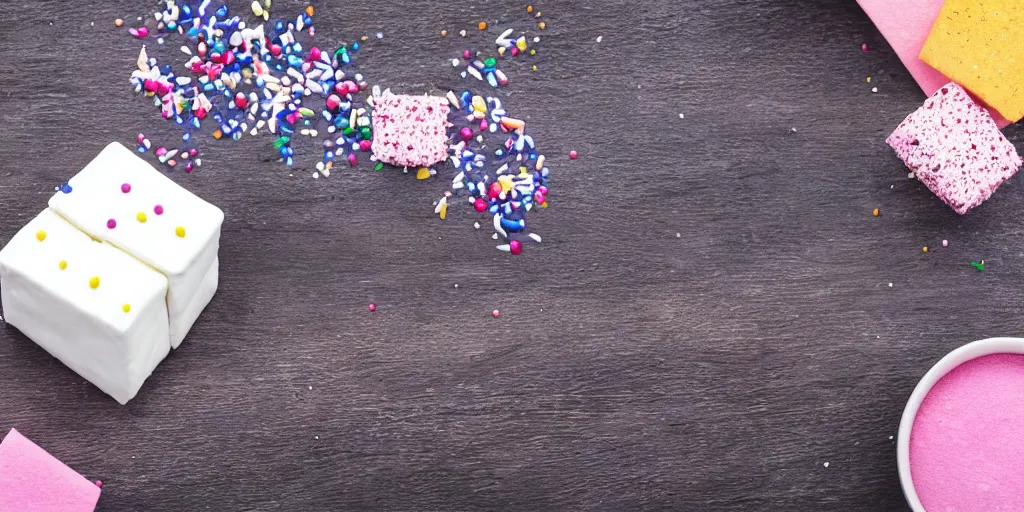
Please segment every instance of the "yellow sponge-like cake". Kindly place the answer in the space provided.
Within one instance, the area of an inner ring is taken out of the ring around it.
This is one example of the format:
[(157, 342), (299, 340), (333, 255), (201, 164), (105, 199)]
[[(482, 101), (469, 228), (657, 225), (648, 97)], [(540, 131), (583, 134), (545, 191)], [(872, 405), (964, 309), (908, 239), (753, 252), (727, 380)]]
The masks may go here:
[(1024, 0), (946, 0), (923, 48), (919, 58), (971, 92), (1013, 123), (1024, 118)]

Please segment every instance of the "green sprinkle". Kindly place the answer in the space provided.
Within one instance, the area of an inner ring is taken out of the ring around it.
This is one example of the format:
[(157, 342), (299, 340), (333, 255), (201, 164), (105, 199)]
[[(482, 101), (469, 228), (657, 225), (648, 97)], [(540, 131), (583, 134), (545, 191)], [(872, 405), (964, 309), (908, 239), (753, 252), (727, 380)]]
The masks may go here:
[(983, 271), (984, 269), (984, 260), (983, 260), (979, 263), (979, 262), (972, 261), (969, 263), (979, 271)]
[(313, 117), (316, 115), (313, 110), (305, 107), (303, 107), (299, 109), (300, 116), (301, 115), (306, 118)]
[(380, 171), (384, 166), (384, 164), (380, 162), (375, 166), (375, 171)]
[(286, 136), (282, 136), (273, 143), (275, 149), (279, 149), (289, 142), (290, 141), (290, 137)]
[(350, 136), (356, 131), (350, 126), (343, 129), (343, 135), (348, 136)]

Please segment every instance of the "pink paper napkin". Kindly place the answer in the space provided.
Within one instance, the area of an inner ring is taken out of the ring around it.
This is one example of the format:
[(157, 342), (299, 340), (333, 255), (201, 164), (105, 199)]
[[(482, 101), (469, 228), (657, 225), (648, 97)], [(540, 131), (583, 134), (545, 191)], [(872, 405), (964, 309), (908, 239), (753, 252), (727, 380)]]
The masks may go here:
[[(930, 96), (951, 80), (919, 59), (920, 53), (945, 0), (858, 0), (858, 2), (897, 54), (923, 90), (926, 96)], [(989, 109), (1000, 129), (1010, 124), (1006, 119)]]
[(100, 496), (100, 488), (86, 479), (16, 431), (12, 429), (0, 444), (0, 512), (93, 512)]

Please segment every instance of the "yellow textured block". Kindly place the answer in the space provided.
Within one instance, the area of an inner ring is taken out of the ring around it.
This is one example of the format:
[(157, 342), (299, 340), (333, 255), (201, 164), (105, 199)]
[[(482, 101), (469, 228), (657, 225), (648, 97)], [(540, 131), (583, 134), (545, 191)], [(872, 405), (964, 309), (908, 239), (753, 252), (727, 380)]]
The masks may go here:
[(971, 92), (1013, 123), (1024, 118), (1024, 0), (946, 0), (920, 55), (922, 60)]

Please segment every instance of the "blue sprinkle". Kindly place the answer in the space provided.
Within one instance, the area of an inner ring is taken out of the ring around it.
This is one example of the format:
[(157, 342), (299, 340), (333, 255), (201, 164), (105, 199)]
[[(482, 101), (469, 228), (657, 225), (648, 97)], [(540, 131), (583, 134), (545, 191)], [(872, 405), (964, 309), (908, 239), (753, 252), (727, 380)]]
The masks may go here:
[(227, 16), (228, 12), (228, 7), (227, 5), (223, 5), (216, 11), (215, 15), (219, 18), (223, 18)]
[(65, 194), (70, 194), (72, 191), (72, 187), (68, 184), (64, 184), (61, 188), (61, 192)]
[(353, 42), (352, 46), (352, 50), (355, 51), (359, 50), (360, 46), (358, 42)]
[(182, 140), (185, 141), (189, 141), (191, 137), (189, 133), (187, 132), (185, 132), (182, 136)]

